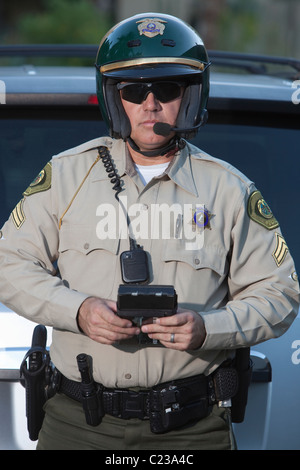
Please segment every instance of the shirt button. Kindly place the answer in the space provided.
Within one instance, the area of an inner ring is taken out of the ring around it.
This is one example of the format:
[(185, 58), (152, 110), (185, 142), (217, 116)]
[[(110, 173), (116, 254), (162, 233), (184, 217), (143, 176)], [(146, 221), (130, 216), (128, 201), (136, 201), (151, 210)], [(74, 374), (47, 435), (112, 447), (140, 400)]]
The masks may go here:
[(131, 379), (131, 377), (132, 377), (130, 373), (126, 373), (125, 376), (126, 379)]
[(200, 263), (200, 259), (199, 258), (195, 258), (194, 263), (196, 264), (194, 265), (199, 265)]
[(84, 245), (84, 249), (88, 249), (89, 247), (89, 243), (85, 243)]

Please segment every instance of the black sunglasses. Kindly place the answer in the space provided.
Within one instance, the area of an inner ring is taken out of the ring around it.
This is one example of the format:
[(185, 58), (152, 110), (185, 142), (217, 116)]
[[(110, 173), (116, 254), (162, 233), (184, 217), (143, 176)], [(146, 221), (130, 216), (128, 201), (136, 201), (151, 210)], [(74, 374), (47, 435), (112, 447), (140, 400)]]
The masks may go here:
[(153, 93), (158, 100), (163, 103), (166, 103), (180, 97), (181, 93), (181, 89), (186, 85), (184, 83), (169, 81), (157, 81), (159, 82), (147, 83), (144, 82), (140, 83), (127, 82), (125, 83), (117, 83), (117, 89), (121, 91), (122, 98), (127, 101), (137, 104), (141, 104), (145, 100), (149, 93)]

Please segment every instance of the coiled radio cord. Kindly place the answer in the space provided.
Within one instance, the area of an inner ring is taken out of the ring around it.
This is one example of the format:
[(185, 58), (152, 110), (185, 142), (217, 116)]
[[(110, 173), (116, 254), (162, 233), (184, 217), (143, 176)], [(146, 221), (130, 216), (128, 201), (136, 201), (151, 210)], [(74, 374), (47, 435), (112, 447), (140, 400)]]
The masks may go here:
[(130, 250), (133, 250), (139, 248), (139, 246), (136, 242), (131, 232), (130, 220), (126, 211), (122, 203), (119, 198), (118, 194), (122, 191), (121, 184), (122, 180), (117, 173), (114, 167), (110, 153), (107, 147), (103, 146), (98, 147), (99, 156), (103, 163), (107, 173), (110, 180), (113, 185), (112, 189), (115, 190), (115, 197), (121, 206), (124, 213), (126, 217), (127, 224), (129, 232), (129, 236)]

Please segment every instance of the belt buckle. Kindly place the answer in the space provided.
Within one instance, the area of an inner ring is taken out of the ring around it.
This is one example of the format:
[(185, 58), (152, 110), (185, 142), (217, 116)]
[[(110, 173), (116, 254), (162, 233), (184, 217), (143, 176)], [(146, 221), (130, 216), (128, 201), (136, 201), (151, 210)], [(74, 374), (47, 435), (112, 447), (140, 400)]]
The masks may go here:
[(128, 390), (119, 391), (120, 395), (120, 417), (124, 419), (138, 418), (142, 420), (147, 417), (145, 406), (145, 402), (147, 394), (142, 392), (136, 392)]

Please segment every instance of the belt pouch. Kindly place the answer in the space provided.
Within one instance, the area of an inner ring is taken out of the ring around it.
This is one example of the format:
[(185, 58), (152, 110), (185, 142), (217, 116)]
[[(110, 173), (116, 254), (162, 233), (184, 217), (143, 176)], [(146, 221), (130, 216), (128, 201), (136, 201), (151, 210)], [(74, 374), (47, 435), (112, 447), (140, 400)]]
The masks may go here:
[(204, 376), (198, 376), (195, 378), (187, 379), (182, 381), (178, 381), (153, 388), (150, 393), (150, 411), (149, 415), (150, 423), (150, 428), (153, 433), (164, 433), (185, 425), (194, 423), (207, 416), (210, 411), (208, 404), (208, 396), (206, 388), (206, 380)]

